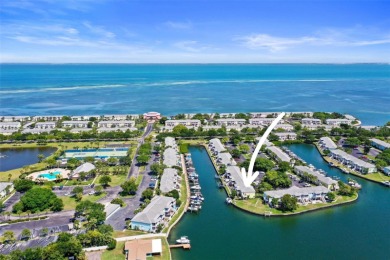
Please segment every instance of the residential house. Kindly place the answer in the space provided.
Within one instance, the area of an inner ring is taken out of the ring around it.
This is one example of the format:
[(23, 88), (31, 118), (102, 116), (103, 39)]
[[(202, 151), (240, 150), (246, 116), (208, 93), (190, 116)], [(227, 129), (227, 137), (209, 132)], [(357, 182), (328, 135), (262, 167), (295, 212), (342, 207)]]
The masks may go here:
[(301, 188), (294, 186), (291, 187), (286, 189), (285, 189), (266, 191), (264, 192), (263, 197), (265, 202), (269, 204), (271, 204), (273, 198), (280, 200), (284, 195), (288, 194), (296, 198), (297, 198), (298, 202), (301, 203), (309, 203), (315, 201), (325, 201), (325, 197), (330, 191), (330, 190), (323, 186), (319, 186), (305, 187)]
[(371, 141), (371, 144), (372, 146), (377, 148), (383, 151), (383, 150), (388, 149), (390, 149), (390, 143), (388, 143), (384, 141), (374, 138), (369, 140)]
[(183, 119), (181, 120), (169, 120), (165, 121), (165, 127), (168, 129), (172, 128), (178, 125), (183, 125), (187, 127), (188, 128), (197, 128), (201, 126), (201, 122), (200, 120), (188, 119)]
[(313, 169), (306, 166), (296, 166), (295, 165), (294, 170), (299, 176), (305, 175), (303, 174), (306, 173), (316, 177), (317, 179), (316, 185), (321, 185), (329, 189), (330, 190), (337, 190), (339, 189), (338, 182), (329, 177), (327, 177), (324, 175), (318, 172), (313, 170)]
[(330, 152), (331, 158), (340, 162), (345, 165), (351, 169), (364, 174), (376, 172), (377, 170), (376, 166), (370, 163), (366, 162), (351, 155), (343, 151), (338, 149), (333, 149), (335, 150), (330, 150)]
[(138, 239), (134, 239), (136, 240), (125, 241), (124, 251), (126, 255), (125, 259), (128, 260), (144, 260), (152, 258), (155, 256), (161, 256), (162, 252), (162, 244), (161, 239), (150, 239), (146, 240)]
[(216, 121), (218, 125), (222, 126), (222, 125), (226, 126), (230, 126), (234, 125), (237, 126), (242, 126), (246, 124), (246, 120), (244, 119), (240, 119), (228, 118), (226, 119), (217, 119)]
[(119, 128), (130, 127), (134, 127), (135, 125), (135, 121), (127, 120), (119, 121), (115, 121), (111, 120), (109, 121), (102, 121), (98, 122), (98, 127), (101, 128)]
[(318, 143), (318, 145), (319, 145), (321, 149), (326, 150), (332, 150), (337, 149), (337, 145), (335, 144), (331, 138), (327, 137), (321, 137)]
[(278, 160), (278, 161), (291, 162), (291, 157), (288, 155), (278, 147), (274, 146), (267, 146), (266, 149), (270, 152), (272, 156)]
[(63, 121), (62, 124), (63, 127), (76, 128), (87, 128), (88, 126), (88, 121)]
[(275, 133), (276, 136), (278, 136), (280, 142), (281, 141), (292, 140), (296, 140), (297, 138), (297, 134), (290, 132), (283, 132), (281, 133)]
[(38, 122), (35, 124), (35, 128), (38, 129), (55, 129), (56, 127), (56, 122)]
[(159, 196), (155, 196), (146, 207), (145, 209), (135, 215), (131, 221), (131, 228), (154, 233), (158, 231), (157, 230), (159, 225), (165, 226), (176, 212), (176, 200), (171, 197)]
[(340, 126), (342, 124), (351, 125), (352, 120), (346, 119), (326, 119), (325, 121), (327, 125), (336, 126)]
[(301, 119), (301, 121), (302, 125), (306, 126), (311, 125), (321, 125), (321, 123), (322, 123), (320, 119), (312, 118), (305, 118)]
[(255, 190), (251, 185), (247, 186), (244, 183), (240, 168), (236, 166), (228, 166), (226, 169), (226, 177), (229, 181), (227, 182), (231, 189), (235, 189), (236, 190), (238, 195), (243, 198), (254, 198), (255, 196)]
[(178, 174), (177, 170), (172, 168), (165, 168), (163, 172), (160, 183), (160, 189), (162, 193), (167, 193), (173, 190), (177, 190), (180, 191), (180, 184), (181, 178)]

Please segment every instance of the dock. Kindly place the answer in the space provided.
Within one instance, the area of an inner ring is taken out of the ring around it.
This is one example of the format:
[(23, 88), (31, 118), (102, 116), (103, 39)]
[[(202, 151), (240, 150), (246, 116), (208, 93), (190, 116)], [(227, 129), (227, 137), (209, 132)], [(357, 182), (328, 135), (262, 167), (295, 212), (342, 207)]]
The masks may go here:
[(169, 245), (169, 248), (179, 248), (188, 249), (188, 251), (191, 247), (192, 246), (188, 243), (189, 244), (181, 244)]

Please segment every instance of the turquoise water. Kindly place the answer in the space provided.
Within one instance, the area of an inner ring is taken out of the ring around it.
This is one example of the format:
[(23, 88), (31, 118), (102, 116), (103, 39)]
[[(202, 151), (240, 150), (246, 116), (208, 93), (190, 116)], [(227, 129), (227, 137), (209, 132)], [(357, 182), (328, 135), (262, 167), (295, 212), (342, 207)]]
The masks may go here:
[(61, 174), (61, 172), (57, 171), (56, 172), (48, 173), (41, 174), (37, 177), (45, 178), (49, 180), (55, 180), (57, 175)]
[(366, 124), (383, 124), (390, 119), (390, 64), (354, 64), (350, 65), (320, 64), (222, 64), (206, 65), (193, 64), (181, 65), (126, 65), (122, 64), (58, 65), (50, 64), (32, 65), (0, 64), (0, 114), (12, 115), (73, 114), (71, 115), (90, 114), (142, 113), (146, 111), (158, 111), (167, 115), (195, 112), (237, 112), (276, 111), (335, 111), (354, 114)]
[[(358, 179), (363, 188), (357, 203), (318, 211), (298, 216), (270, 218), (252, 215), (225, 204), (226, 194), (221, 190), (217, 189), (214, 177), (215, 171), (206, 151), (202, 148), (189, 147), (195, 167), (199, 175), (199, 179), (205, 199), (200, 214), (187, 214), (172, 231), (169, 239), (172, 244), (179, 236), (188, 235), (191, 241), (191, 250), (187, 251), (176, 249), (172, 250), (173, 259), (290, 259), (388, 259), (390, 251), (390, 240), (389, 236), (390, 224), (390, 208), (389, 201), (390, 189), (378, 184)], [(314, 165), (342, 178), (348, 177), (336, 169), (331, 169), (322, 160), (314, 146), (306, 145), (294, 145), (289, 148), (305, 160)]]

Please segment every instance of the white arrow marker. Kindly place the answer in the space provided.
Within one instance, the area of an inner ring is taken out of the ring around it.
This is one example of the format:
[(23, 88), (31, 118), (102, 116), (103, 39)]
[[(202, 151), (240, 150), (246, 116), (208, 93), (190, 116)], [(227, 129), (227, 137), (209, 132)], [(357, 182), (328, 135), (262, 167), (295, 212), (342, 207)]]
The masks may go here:
[(251, 159), (248, 170), (247, 174), (245, 168), (241, 168), (242, 177), (244, 184), (246, 187), (250, 187), (252, 182), (256, 179), (259, 174), (259, 172), (257, 172), (253, 173), (254, 164), (258, 154), (263, 144), (272, 130), (279, 122), (284, 116), (286, 114), (283, 112), (278, 115), (278, 116), (271, 124), (267, 129), (266, 131), (260, 139), (258, 144), (256, 147)]

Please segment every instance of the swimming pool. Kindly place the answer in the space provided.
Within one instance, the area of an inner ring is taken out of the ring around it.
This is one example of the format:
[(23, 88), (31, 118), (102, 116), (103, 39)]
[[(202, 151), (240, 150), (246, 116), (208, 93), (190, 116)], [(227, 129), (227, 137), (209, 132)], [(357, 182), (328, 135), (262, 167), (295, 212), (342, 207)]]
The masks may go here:
[(61, 174), (61, 172), (59, 171), (54, 171), (56, 172), (48, 173), (41, 174), (37, 177), (41, 178), (45, 178), (49, 180), (55, 180), (57, 175)]

